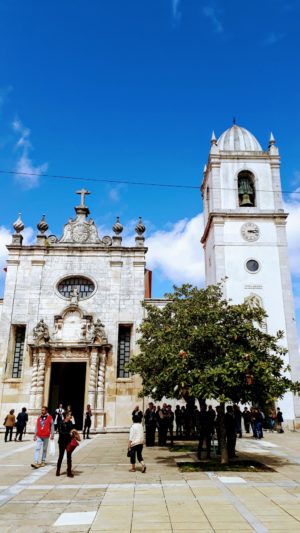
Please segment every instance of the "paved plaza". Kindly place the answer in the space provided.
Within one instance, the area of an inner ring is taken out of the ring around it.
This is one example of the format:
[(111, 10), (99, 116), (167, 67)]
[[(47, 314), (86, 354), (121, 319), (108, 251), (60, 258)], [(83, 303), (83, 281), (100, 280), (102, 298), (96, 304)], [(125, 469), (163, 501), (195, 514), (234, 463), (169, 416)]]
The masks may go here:
[(194, 531), (207, 532), (242, 532), (247, 531), (300, 533), (300, 432), (287, 432), (281, 435), (266, 433), (263, 441), (256, 441), (249, 437), (238, 440), (239, 456), (262, 461), (276, 470), (275, 472), (203, 472), (181, 473), (176, 465), (178, 461), (197, 460), (194, 453), (172, 453), (166, 448), (146, 448), (144, 455), (147, 466), (146, 475), (140, 472), (130, 473), (126, 455), (127, 436), (123, 434), (98, 435), (81, 443), (73, 456), (74, 478), (67, 478), (63, 464), (61, 477), (55, 477), (55, 458), (48, 457), (48, 465), (37, 470), (31, 468), (34, 446), (31, 435), (26, 435), (24, 442), (5, 443), (2, 433), (0, 445), (1, 476), (0, 481), (0, 533), (15, 532), (41, 533), (96, 532), (147, 533), (152, 531), (181, 533)]

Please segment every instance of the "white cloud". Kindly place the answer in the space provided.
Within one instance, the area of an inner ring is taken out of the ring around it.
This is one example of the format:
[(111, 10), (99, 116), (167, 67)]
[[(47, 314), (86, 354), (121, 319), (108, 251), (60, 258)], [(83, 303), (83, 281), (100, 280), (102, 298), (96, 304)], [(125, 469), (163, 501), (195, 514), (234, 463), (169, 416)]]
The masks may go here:
[(265, 46), (271, 46), (276, 44), (283, 39), (285, 35), (282, 33), (280, 33), (270, 32), (263, 41), (262, 44)]
[(176, 21), (180, 20), (181, 16), (180, 6), (181, 2), (181, 0), (172, 0), (172, 11), (173, 19)]
[(200, 242), (203, 229), (203, 216), (200, 214), (190, 220), (183, 219), (171, 225), (170, 229), (156, 231), (149, 236), (146, 240), (146, 246), (148, 247), (147, 260), (147, 266), (151, 269), (156, 271), (164, 278), (176, 284), (189, 283), (198, 285), (203, 283), (204, 277), (204, 257)]
[(16, 175), (16, 179), (25, 189), (30, 189), (38, 186), (40, 175), (47, 171), (48, 167), (48, 163), (44, 163), (41, 165), (35, 165), (30, 156), (30, 152), (33, 148), (30, 139), (31, 130), (25, 127), (24, 127), (21, 121), (17, 117), (12, 123), (12, 129), (20, 136), (16, 144), (16, 149), (21, 151), (15, 169), (18, 174)]
[(219, 10), (211, 6), (204, 6), (202, 10), (204, 15), (211, 21), (213, 28), (216, 33), (220, 33), (224, 31), (224, 29), (221, 21), (219, 17)]

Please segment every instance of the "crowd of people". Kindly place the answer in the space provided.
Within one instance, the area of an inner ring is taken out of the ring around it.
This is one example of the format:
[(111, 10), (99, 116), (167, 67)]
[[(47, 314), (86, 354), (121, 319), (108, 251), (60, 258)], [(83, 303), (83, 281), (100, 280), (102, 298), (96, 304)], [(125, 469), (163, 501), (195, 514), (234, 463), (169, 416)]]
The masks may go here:
[[(201, 404), (199, 410), (197, 406), (183, 406), (177, 405), (174, 412), (170, 404), (164, 403), (160, 406), (150, 402), (144, 414), (137, 405), (132, 412), (132, 424), (130, 429), (127, 454), (130, 459), (131, 467), (130, 472), (136, 472), (136, 459), (142, 464), (142, 472), (146, 473), (146, 466), (142, 454), (144, 442), (144, 432), (147, 447), (157, 446), (165, 446), (168, 440), (173, 446), (174, 438), (174, 422), (176, 438), (198, 438), (198, 458), (201, 459), (205, 442), (206, 458), (211, 459), (211, 448), (213, 444), (217, 455), (221, 452), (222, 428), (224, 428), (227, 449), (229, 458), (235, 457), (236, 439), (243, 437), (243, 431), (249, 435), (251, 430), (253, 438), (258, 439), (263, 438), (263, 431), (267, 429), (271, 432), (276, 431), (283, 434), (283, 416), (279, 407), (270, 411), (266, 414), (260, 409), (256, 407), (244, 407), (243, 412), (237, 404), (227, 406), (224, 415), (219, 405), (214, 409), (212, 405)], [(64, 455), (66, 452), (67, 464), (67, 477), (73, 477), (72, 468), (72, 453), (80, 441), (80, 436), (76, 428), (71, 406), (64, 407), (60, 403), (52, 416), (46, 406), (42, 407), (40, 416), (36, 420), (34, 435), (35, 446), (33, 468), (39, 468), (45, 465), (49, 441), (54, 440), (54, 434), (58, 433), (59, 454), (57, 464), (56, 475), (59, 476)], [(4, 442), (12, 441), (14, 427), (16, 431), (14, 440), (22, 441), (28, 420), (27, 408), (23, 407), (16, 417), (15, 410), (11, 408), (4, 421), (5, 431)], [(85, 412), (83, 430), (83, 438), (89, 439), (92, 417), (91, 407), (88, 403)]]
[[(214, 445), (216, 454), (220, 454), (221, 446), (221, 435), (223, 420), (221, 423), (222, 413), (219, 405), (214, 409), (211, 405), (201, 404), (200, 409), (196, 406), (189, 410), (184, 406), (177, 405), (174, 412), (170, 404), (166, 404), (155, 406), (153, 402), (150, 402), (144, 414), (137, 405), (132, 412), (133, 425), (137, 423), (141, 425), (143, 420), (145, 425), (146, 446), (150, 447), (156, 444), (156, 431), (158, 435), (157, 442), (158, 446), (165, 446), (168, 440), (173, 446), (174, 436), (174, 421), (176, 438), (189, 438), (193, 437), (199, 439), (198, 450), (198, 457), (200, 460), (205, 442), (206, 456), (207, 460), (211, 458), (211, 446)], [(253, 438), (258, 439), (263, 438), (263, 430), (268, 429), (271, 433), (275, 430), (280, 433), (284, 431), (282, 427), (283, 417), (280, 408), (272, 409), (266, 416), (263, 411), (256, 407), (245, 407), (242, 412), (239, 406), (235, 404), (226, 406), (224, 418), (225, 437), (229, 458), (235, 457), (236, 439), (243, 437), (243, 431), (249, 435), (251, 429)], [(141, 453), (142, 449), (139, 449), (138, 461), (142, 458)], [(131, 464), (135, 465), (135, 455), (131, 460)], [(131, 438), (129, 438), (129, 449), (130, 447)]]

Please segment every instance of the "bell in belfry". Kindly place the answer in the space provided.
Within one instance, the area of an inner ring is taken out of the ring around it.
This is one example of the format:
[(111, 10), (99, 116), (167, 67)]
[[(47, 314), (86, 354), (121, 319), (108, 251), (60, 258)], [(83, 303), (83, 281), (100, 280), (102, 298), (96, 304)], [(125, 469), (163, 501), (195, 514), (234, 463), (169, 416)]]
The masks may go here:
[(239, 205), (245, 207), (249, 206), (253, 206), (254, 204), (252, 200), (254, 193), (254, 189), (248, 177), (241, 177), (240, 179), (239, 177), (238, 187), (239, 201)]

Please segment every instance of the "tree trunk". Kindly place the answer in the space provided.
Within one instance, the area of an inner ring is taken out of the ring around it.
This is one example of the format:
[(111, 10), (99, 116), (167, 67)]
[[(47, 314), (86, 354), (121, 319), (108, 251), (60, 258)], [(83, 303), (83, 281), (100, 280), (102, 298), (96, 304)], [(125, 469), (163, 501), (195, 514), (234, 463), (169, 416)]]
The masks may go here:
[(221, 403), (220, 407), (219, 420), (219, 441), (221, 457), (221, 464), (228, 464), (229, 460), (228, 461), (228, 456), (227, 441), (226, 437), (225, 418), (225, 404)]

